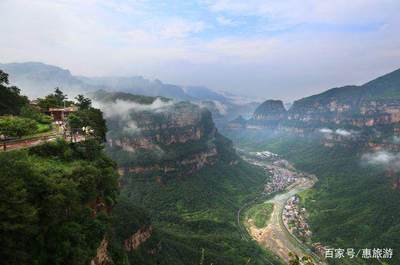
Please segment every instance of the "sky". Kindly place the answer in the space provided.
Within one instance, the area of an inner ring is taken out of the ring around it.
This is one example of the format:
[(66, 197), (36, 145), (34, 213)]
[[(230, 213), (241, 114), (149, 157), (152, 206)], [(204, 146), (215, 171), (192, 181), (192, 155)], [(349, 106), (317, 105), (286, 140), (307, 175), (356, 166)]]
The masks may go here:
[(378, 76), (400, 68), (400, 0), (392, 0), (199, 0), (0, 0), (0, 14), (1, 20), (0, 63), (36, 61), (52, 64), (68, 69), (75, 75), (100, 76), (124, 76), (141, 75), (150, 79), (158, 78), (164, 82), (182, 85), (199, 85), (257, 98), (270, 98), (290, 101), (334, 87), (352, 84), (361, 84)]

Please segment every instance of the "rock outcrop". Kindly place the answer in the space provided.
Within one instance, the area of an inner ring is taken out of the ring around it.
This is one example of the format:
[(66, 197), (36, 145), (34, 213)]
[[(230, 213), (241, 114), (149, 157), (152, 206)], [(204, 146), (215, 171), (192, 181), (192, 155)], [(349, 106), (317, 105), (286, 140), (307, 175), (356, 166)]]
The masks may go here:
[(271, 128), (276, 128), (283, 119), (284, 121), (287, 117), (287, 112), (282, 101), (280, 100), (267, 100), (260, 105), (255, 111), (252, 117), (249, 122), (249, 125), (259, 125)]
[(305, 137), (319, 135), (324, 145), (330, 148), (339, 143), (348, 146), (362, 142), (365, 147), (382, 148), (393, 150), (398, 150), (400, 141), (392, 141), (399, 138), (400, 108), (400, 69), (360, 86), (348, 86), (330, 89), (322, 93), (295, 101), (287, 112), (282, 102), (275, 100), (267, 100), (257, 108), (251, 119), (245, 121), (237, 119), (229, 123), (228, 129), (265, 130), (273, 134), (287, 134)]
[(150, 238), (152, 234), (152, 230), (153, 230), (152, 226), (148, 226), (150, 227), (145, 227), (141, 228), (135, 233), (130, 237), (124, 241), (124, 245), (125, 251), (129, 251), (128, 252), (136, 250), (139, 246)]
[[(208, 165), (214, 165), (219, 155), (216, 146), (217, 130), (213, 122), (211, 114), (208, 110), (187, 102), (181, 102), (175, 103), (166, 99), (152, 98), (148, 97), (129, 95), (121, 98), (116, 95), (105, 95), (102, 91), (106, 106), (112, 104), (118, 100), (125, 100), (124, 104), (132, 104), (132, 108), (128, 109), (125, 113), (118, 115), (108, 115), (107, 123), (109, 128), (108, 141), (108, 151), (115, 160), (119, 162), (120, 171), (125, 173), (145, 175), (161, 183), (170, 176), (179, 177), (191, 174)], [(156, 101), (161, 106), (154, 106)]]
[(321, 124), (330, 125), (340, 124), (342, 126), (346, 125), (357, 127), (370, 127), (380, 125), (394, 124), (400, 122), (400, 69), (378, 78), (361, 86), (349, 86), (331, 89), (323, 93), (295, 101), (288, 114), (288, 124), (300, 124), (303, 126), (310, 126), (314, 127)]
[(112, 265), (113, 263), (111, 258), (108, 254), (108, 245), (109, 243), (107, 239), (105, 238), (101, 241), (100, 245), (97, 250), (96, 255), (91, 261), (90, 265)]

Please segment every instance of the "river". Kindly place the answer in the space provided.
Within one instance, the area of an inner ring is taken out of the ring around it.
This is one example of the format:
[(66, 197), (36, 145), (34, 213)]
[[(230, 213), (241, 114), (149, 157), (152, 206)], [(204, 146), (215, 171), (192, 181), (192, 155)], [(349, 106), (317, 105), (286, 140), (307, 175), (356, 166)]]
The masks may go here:
[[(318, 258), (309, 248), (289, 233), (282, 220), (282, 212), (285, 205), (289, 198), (296, 194), (312, 187), (316, 180), (315, 176), (304, 174), (298, 177), (291, 184), (271, 198), (265, 200), (265, 202), (272, 203), (274, 207), (266, 227), (262, 228), (258, 228), (254, 225), (246, 221), (246, 226), (248, 231), (252, 238), (258, 242), (262, 246), (270, 250), (280, 257), (284, 261), (288, 263), (290, 259), (289, 253), (293, 253), (300, 257), (306, 256), (310, 256), (315, 264), (326, 264)], [(299, 174), (291, 165), (290, 169), (293, 174)], [(260, 161), (256, 162), (246, 159), (249, 162), (260, 166)], [(270, 165), (271, 162), (263, 162), (265, 166)], [(277, 165), (274, 165), (275, 169), (279, 169)], [(281, 169), (288, 171), (287, 167)]]

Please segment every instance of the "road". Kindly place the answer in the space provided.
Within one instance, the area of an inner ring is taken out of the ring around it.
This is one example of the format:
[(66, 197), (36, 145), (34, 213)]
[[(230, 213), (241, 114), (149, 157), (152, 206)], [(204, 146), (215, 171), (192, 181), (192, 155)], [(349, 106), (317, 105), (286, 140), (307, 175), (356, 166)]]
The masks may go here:
[[(4, 148), (4, 143), (0, 143), (0, 152), (4, 151), (8, 151), (25, 148), (28, 148), (42, 144), (46, 142), (51, 142), (63, 137), (62, 135), (53, 134), (49, 134), (43, 136), (31, 138), (31, 139), (17, 140), (12, 142), (6, 143), (6, 148)], [(74, 142), (80, 142), (85, 140), (85, 137), (81, 136), (82, 135), (77, 135), (74, 140)], [(63, 138), (68, 141), (71, 138), (67, 137)]]

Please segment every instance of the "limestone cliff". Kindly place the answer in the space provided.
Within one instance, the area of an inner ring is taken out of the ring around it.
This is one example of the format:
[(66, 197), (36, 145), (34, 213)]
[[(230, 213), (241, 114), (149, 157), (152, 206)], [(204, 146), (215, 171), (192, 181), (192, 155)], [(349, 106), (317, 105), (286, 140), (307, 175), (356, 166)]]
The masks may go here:
[(283, 120), (287, 119), (287, 112), (281, 100), (268, 100), (264, 102), (258, 107), (257, 107), (252, 117), (249, 122), (249, 124), (254, 125), (260, 125), (268, 127), (274, 128)]
[(173, 102), (166, 99), (152, 98), (132, 95), (119, 97), (115, 95), (106, 97), (104, 109), (110, 108), (110, 103), (119, 106), (133, 105), (123, 113), (107, 115), (107, 123), (109, 128), (108, 141), (108, 150), (112, 157), (118, 162), (121, 172), (128, 173), (146, 175), (161, 183), (169, 176), (179, 177), (191, 174), (208, 165), (212, 165), (216, 163), (218, 156), (215, 140), (218, 133), (214, 125), (211, 114), (208, 110), (187, 102)]
[(308, 126), (314, 126), (319, 124), (332, 125), (337, 124), (358, 127), (368, 127), (380, 125), (394, 124), (400, 122), (400, 69), (378, 78), (361, 86), (349, 86), (331, 89), (323, 93), (295, 101), (288, 114), (288, 125), (293, 124)]
[(143, 227), (141, 228), (135, 233), (127, 239), (124, 241), (124, 245), (125, 251), (132, 251), (137, 249), (141, 244), (145, 242), (151, 237), (152, 233), (152, 226), (148, 226), (150, 227)]

